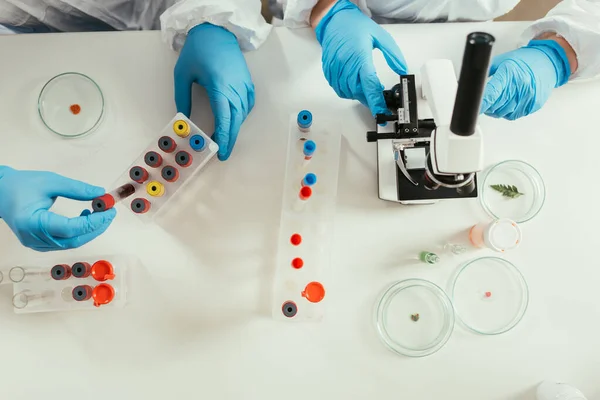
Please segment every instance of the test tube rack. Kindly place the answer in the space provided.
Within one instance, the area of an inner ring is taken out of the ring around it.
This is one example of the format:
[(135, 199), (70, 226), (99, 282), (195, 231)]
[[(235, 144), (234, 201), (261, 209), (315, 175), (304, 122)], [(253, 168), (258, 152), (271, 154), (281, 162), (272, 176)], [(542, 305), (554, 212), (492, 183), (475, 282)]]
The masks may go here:
[[(160, 136), (153, 140), (147, 147), (136, 159), (114, 185), (120, 188), (133, 186), (134, 190), (133, 194), (128, 193), (122, 202), (130, 211), (139, 216), (146, 222), (151, 221), (159, 212), (193, 176), (199, 172), (218, 151), (218, 146), (214, 141), (183, 114), (178, 113), (161, 132)], [(92, 204), (95, 211), (108, 209), (121, 200), (114, 190), (108, 195), (112, 197), (110, 207), (103, 207), (99, 210), (94, 207), (97, 198)]]
[(14, 312), (18, 314), (60, 311), (85, 310), (123, 307), (126, 303), (127, 297), (128, 271), (140, 261), (136, 257), (122, 255), (107, 255), (82, 258), (55, 258), (48, 260), (41, 260), (23, 265), (2, 267), (3, 283), (13, 283), (13, 304)]
[[(280, 226), (273, 292), (272, 314), (275, 319), (291, 321), (317, 321), (322, 319), (327, 300), (325, 283), (328, 275), (337, 193), (341, 139), (339, 130), (328, 129), (328, 125), (321, 123), (312, 124), (312, 114), (305, 110), (291, 117), (288, 138), (284, 185)], [(301, 193), (307, 183), (312, 190)], [(308, 174), (314, 174), (314, 179), (308, 182)]]

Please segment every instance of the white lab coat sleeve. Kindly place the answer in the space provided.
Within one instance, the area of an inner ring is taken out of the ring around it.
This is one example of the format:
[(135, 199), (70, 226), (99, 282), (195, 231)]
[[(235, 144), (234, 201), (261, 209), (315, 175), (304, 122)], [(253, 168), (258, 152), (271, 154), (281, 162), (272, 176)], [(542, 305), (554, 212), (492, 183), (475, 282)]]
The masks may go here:
[(168, 9), (160, 16), (162, 37), (174, 50), (179, 51), (183, 45), (188, 31), (194, 27), (205, 22), (224, 27), (236, 36), (242, 50), (248, 51), (256, 49), (266, 40), (272, 27), (264, 19), (261, 14), (261, 0), (180, 0)]
[(572, 79), (578, 78), (582, 79), (595, 77), (600, 75), (600, 0), (564, 0), (555, 7), (543, 18), (532, 24), (523, 34), (521, 44), (525, 44), (530, 40), (545, 32), (554, 32), (561, 36), (573, 47), (578, 59), (578, 68)]
[[(318, 0), (276, 0), (282, 6), (284, 18), (283, 21), (284, 26), (291, 28), (305, 27), (310, 26), (310, 18), (313, 8), (318, 2)], [(368, 16), (371, 17), (371, 13), (367, 6), (367, 0), (350, 0), (354, 3)]]

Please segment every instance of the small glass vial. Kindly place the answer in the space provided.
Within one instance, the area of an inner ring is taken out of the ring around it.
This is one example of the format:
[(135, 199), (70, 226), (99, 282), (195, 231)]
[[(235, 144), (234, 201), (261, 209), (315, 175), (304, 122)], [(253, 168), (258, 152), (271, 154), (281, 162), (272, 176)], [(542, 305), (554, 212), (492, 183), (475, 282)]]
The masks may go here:
[(430, 264), (435, 264), (440, 261), (440, 257), (433, 253), (426, 251), (422, 251), (419, 256), (419, 259), (424, 262)]
[(508, 219), (501, 219), (486, 223), (481, 223), (473, 226), (469, 232), (469, 240), (475, 247), (482, 248), (486, 247), (498, 252), (504, 252), (518, 247), (522, 240), (522, 234), (520, 229), (516, 222)]

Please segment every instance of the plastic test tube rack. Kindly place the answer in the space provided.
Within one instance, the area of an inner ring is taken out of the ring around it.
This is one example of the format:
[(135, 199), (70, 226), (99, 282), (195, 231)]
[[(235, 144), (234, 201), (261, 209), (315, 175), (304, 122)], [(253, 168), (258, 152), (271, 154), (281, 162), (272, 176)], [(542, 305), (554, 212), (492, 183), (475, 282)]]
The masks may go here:
[(5, 273), (5, 279), (13, 284), (13, 307), (16, 314), (42, 312), (99, 309), (125, 306), (127, 295), (128, 271), (131, 267), (139, 262), (135, 257), (119, 255), (109, 255), (107, 256), (95, 256), (82, 259), (55, 258), (49, 261), (35, 262), (36, 266), (14, 266), (2, 269)]
[(276, 319), (292, 321), (301, 320), (319, 320), (323, 317), (326, 300), (326, 273), (329, 268), (331, 244), (337, 192), (341, 138), (339, 130), (328, 130), (324, 124), (317, 122), (312, 125), (312, 114), (305, 110), (291, 118), (288, 140), (286, 165), (276, 269), (274, 281), (272, 314)]
[[(178, 113), (174, 118), (131, 165), (117, 182), (118, 189), (93, 201), (92, 205), (95, 211), (111, 208), (115, 203), (121, 201), (130, 211), (149, 222), (189, 180), (201, 170), (218, 151), (218, 145), (207, 135), (182, 114)], [(135, 191), (131, 194), (125, 190), (127, 198), (114, 198), (129, 184), (134, 185)]]

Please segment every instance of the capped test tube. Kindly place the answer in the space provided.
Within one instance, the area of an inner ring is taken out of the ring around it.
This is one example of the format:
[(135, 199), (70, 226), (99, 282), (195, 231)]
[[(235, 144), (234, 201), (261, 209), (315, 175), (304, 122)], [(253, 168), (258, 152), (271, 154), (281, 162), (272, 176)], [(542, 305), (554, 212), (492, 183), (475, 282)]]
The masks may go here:
[(139, 214), (143, 214), (149, 211), (151, 206), (151, 204), (147, 199), (141, 198), (137, 198), (132, 201), (131, 205), (131, 209), (134, 213)]
[(163, 160), (162, 156), (156, 152), (152, 151), (150, 151), (145, 154), (144, 159), (145, 162), (149, 167), (154, 168), (158, 168), (162, 164)]
[(312, 158), (314, 153), (316, 149), (316, 144), (315, 142), (311, 140), (307, 140), (304, 144), (303, 148), (304, 160), (303, 165), (306, 166)]
[(317, 181), (317, 176), (313, 173), (307, 173), (304, 177), (301, 182), (301, 185), (302, 187), (307, 186), (313, 186)]
[(309, 186), (305, 186), (300, 189), (298, 197), (296, 200), (294, 207), (295, 212), (296, 211), (301, 211), (304, 207), (305, 205), (312, 195), (312, 190)]
[(182, 120), (178, 120), (174, 122), (173, 126), (173, 130), (175, 134), (182, 138), (186, 138), (190, 134), (191, 130), (189, 124), (186, 122)]
[(116, 203), (127, 198), (135, 193), (135, 187), (132, 183), (127, 183), (114, 190), (99, 197), (98, 197), (92, 201), (92, 209), (96, 212), (100, 212), (108, 210), (114, 207)]
[(136, 182), (141, 184), (145, 182), (148, 179), (149, 175), (146, 169), (140, 166), (135, 166), (130, 169), (129, 175), (132, 180)]
[(84, 278), (88, 277), (91, 273), (91, 266), (89, 263), (85, 262), (78, 262), (74, 264), (73, 264), (71, 268), (71, 272), (73, 277), (78, 278)]
[(10, 280), (14, 283), (26, 282), (30, 282), (35, 280), (39, 280), (44, 281), (50, 280), (51, 277), (49, 269), (36, 267), (14, 266), (16, 267), (11, 268), (8, 275)]
[(41, 292), (35, 292), (31, 290), (27, 289), (22, 291), (18, 293), (13, 296), (13, 306), (18, 309), (23, 309), (27, 307), (34, 307), (42, 305), (48, 303), (53, 299), (54, 295), (54, 291), (48, 290)]
[(164, 180), (170, 183), (176, 182), (178, 180), (179, 176), (179, 171), (175, 168), (171, 166), (165, 166), (161, 171), (161, 175)]
[(297, 123), (300, 130), (300, 131), (304, 132), (308, 132), (309, 131), (312, 124), (313, 119), (312, 114), (310, 111), (306, 110), (301, 110), (303, 111), (300, 111), (297, 117)]
[(164, 136), (159, 139), (158, 144), (159, 148), (166, 153), (170, 153), (174, 152), (177, 146), (176, 142), (170, 137), (168, 136)]
[(95, 287), (92, 292), (93, 302), (94, 300), (94, 306), (98, 307), (102, 305), (108, 304), (114, 299), (115, 295), (115, 290), (110, 284), (102, 283)]
[(80, 285), (73, 288), (72, 293), (72, 298), (77, 301), (84, 301), (89, 300), (92, 296), (93, 288), (89, 285)]
[(180, 166), (184, 168), (190, 166), (192, 163), (193, 159), (191, 155), (187, 152), (182, 150), (182, 151), (177, 152), (175, 156), (176, 163)]
[(53, 266), (50, 272), (51, 274), (52, 279), (57, 280), (65, 280), (71, 277), (72, 273), (72, 271), (71, 266), (70, 266), (66, 264), (59, 264), (54, 266)]

